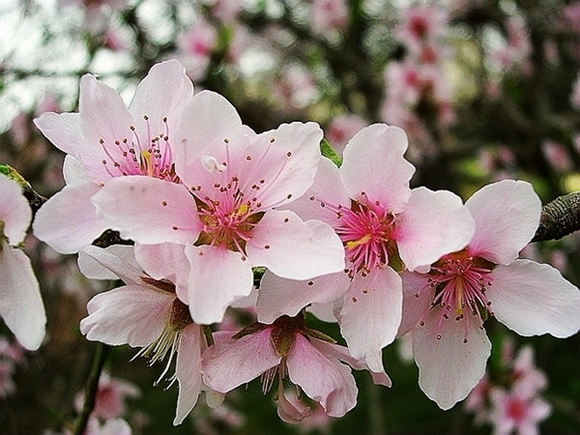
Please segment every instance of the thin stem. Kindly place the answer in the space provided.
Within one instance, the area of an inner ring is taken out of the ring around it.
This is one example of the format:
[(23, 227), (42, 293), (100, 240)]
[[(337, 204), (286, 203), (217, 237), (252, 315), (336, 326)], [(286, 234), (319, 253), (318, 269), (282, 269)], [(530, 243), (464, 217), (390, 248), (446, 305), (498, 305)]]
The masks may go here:
[(104, 366), (110, 354), (111, 347), (102, 343), (97, 343), (97, 347), (92, 367), (85, 386), (85, 395), (83, 408), (76, 421), (75, 422), (73, 433), (75, 435), (80, 435), (84, 434), (91, 413), (95, 407), (96, 397), (98, 390), (99, 380)]

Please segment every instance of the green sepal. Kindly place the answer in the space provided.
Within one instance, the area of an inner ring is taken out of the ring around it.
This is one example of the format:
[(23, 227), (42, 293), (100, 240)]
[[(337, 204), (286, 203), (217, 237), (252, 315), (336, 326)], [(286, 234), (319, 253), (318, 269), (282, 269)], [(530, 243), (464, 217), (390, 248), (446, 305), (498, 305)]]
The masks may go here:
[(387, 243), (388, 265), (397, 272), (401, 272), (405, 269), (405, 265), (400, 257), (397, 246), (395, 241), (389, 240), (388, 239)]
[(302, 328), (301, 332), (309, 336), (332, 344), (336, 344), (337, 342), (333, 338), (322, 332), (321, 331), (309, 328)]
[(327, 140), (326, 138), (323, 138), (320, 144), (320, 147), (322, 155), (327, 158), (331, 160), (336, 166), (340, 167), (342, 163), (342, 159), (335, 151)]

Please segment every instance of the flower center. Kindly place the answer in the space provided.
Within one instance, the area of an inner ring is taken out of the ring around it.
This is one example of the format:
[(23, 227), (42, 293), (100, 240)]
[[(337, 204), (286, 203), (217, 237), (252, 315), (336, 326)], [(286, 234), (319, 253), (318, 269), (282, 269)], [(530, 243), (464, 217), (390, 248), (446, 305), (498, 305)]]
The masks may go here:
[(510, 397), (506, 404), (506, 416), (511, 419), (519, 423), (525, 420), (528, 412), (528, 406), (522, 399), (515, 397)]
[[(163, 361), (168, 355), (169, 357), (167, 364), (161, 375), (155, 383), (156, 386), (168, 371), (174, 356), (178, 349), (181, 333), (186, 327), (193, 323), (188, 307), (176, 297), (171, 304), (167, 321), (158, 337), (151, 343), (147, 346), (143, 347), (132, 359), (144, 356), (149, 359), (148, 363), (150, 366), (159, 361)], [(147, 276), (141, 276), (141, 280), (145, 283), (157, 288), (161, 291), (175, 294), (175, 287), (173, 283), (166, 281), (160, 281)], [(170, 385), (176, 380), (174, 375), (170, 380)]]
[(147, 133), (147, 140), (142, 139), (134, 126), (129, 127), (132, 133), (132, 138), (125, 138), (109, 143), (100, 138), (99, 142), (106, 156), (101, 162), (110, 176), (115, 177), (127, 175), (143, 175), (179, 183), (179, 178), (175, 172), (172, 149), (169, 138), (169, 131), (166, 117), (162, 118), (165, 126), (165, 131), (155, 135), (150, 130), (149, 118), (144, 116)]
[[(440, 309), (439, 331), (444, 322), (452, 317), (457, 321), (463, 321), (465, 328), (464, 342), (467, 342), (467, 335), (470, 323), (474, 321), (482, 327), (484, 320), (489, 316), (493, 314), (490, 308), (491, 303), (485, 294), (487, 286), (492, 285), (492, 279), (491, 272), (495, 265), (483, 258), (469, 255), (467, 251), (463, 250), (443, 257), (432, 266), (427, 282), (422, 290), (430, 288), (435, 290), (431, 309)], [(439, 333), (437, 339), (442, 338)]]
[[(245, 254), (245, 244), (251, 237), (252, 230), (265, 212), (254, 212), (252, 202), (244, 199), (244, 194), (238, 187), (239, 179), (233, 176), (230, 181), (224, 185), (215, 182), (215, 198), (205, 196), (202, 200), (197, 197), (199, 216), (204, 226), (196, 245), (207, 244), (218, 246), (224, 246), (231, 250)], [(261, 207), (258, 202), (255, 207)]]
[(395, 227), (395, 216), (389, 212), (377, 202), (372, 206), (353, 200), (350, 209), (340, 208), (337, 213), (341, 223), (336, 230), (345, 247), (347, 260), (351, 265), (347, 272), (351, 278), (359, 271), (367, 273), (374, 267), (382, 268), (388, 262), (392, 247), (391, 235)]

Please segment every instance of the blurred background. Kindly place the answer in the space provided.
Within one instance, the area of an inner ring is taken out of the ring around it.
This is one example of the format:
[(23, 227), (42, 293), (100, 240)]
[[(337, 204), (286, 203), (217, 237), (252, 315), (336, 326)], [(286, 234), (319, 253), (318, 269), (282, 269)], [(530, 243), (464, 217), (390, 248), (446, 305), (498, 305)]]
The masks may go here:
[[(294, 120), (317, 121), (339, 155), (350, 137), (363, 126), (379, 121), (403, 127), (411, 139), (407, 157), (417, 168), (412, 184), (454, 191), (465, 199), (486, 183), (509, 177), (531, 181), (544, 203), (580, 188), (580, 2), (559, 0), (447, 0), (443, 1), (311, 0), (1, 0), (0, 9), (0, 161), (17, 169), (41, 195), (49, 197), (64, 186), (62, 174), (63, 155), (37, 131), (31, 121), (45, 111), (77, 111), (79, 78), (88, 72), (114, 87), (129, 102), (136, 86), (153, 64), (165, 59), (180, 59), (198, 90), (209, 89), (221, 93), (237, 107), (243, 122), (260, 132)], [(121, 417), (136, 434), (474, 434), (530, 432), (500, 431), (506, 410), (498, 397), (509, 395), (515, 381), (526, 373), (540, 379), (533, 403), (548, 404), (549, 414), (536, 419), (541, 434), (580, 434), (580, 336), (560, 340), (550, 337), (520, 338), (492, 319), (485, 323), (494, 346), (486, 377), (467, 400), (444, 413), (420, 391), (408, 341), (404, 337), (384, 350), (385, 367), (394, 384), (390, 389), (373, 385), (367, 373), (355, 372), (359, 390), (359, 405), (342, 419), (332, 419), (319, 412), (297, 426), (279, 421), (272, 395), (262, 397), (257, 380), (229, 394), (221, 408), (209, 409), (202, 398), (182, 426), (172, 427), (177, 388), (153, 387), (165, 364), (148, 367), (144, 357), (130, 362), (136, 351), (126, 346), (112, 349), (99, 390), (103, 403), (113, 403), (107, 411), (101, 409), (91, 433), (117, 433), (106, 422)], [(39, 352), (26, 352), (17, 345), (5, 325), (0, 322), (0, 434), (70, 434), (82, 400), (82, 393), (98, 344), (86, 341), (77, 328), (91, 296), (111, 287), (111, 283), (91, 281), (79, 274), (75, 256), (61, 256), (30, 235), (25, 246), (40, 283), (48, 315), (48, 337)], [(556, 266), (573, 284), (580, 285), (580, 238), (574, 234), (558, 241), (535, 243), (525, 248), (523, 255)], [(309, 323), (341, 341), (338, 327), (311, 318)]]

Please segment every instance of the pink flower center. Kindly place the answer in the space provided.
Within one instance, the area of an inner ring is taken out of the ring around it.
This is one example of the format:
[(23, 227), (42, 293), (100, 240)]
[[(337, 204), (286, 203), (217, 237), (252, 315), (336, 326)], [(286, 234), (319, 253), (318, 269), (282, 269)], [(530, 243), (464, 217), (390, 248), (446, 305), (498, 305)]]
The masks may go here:
[[(263, 215), (263, 212), (255, 212), (252, 207), (252, 202), (244, 199), (244, 194), (238, 187), (238, 177), (232, 177), (231, 181), (224, 185), (218, 183), (214, 185), (216, 192), (215, 199), (205, 195), (202, 201), (198, 199), (198, 206), (200, 218), (204, 226), (203, 230), (196, 244), (208, 244), (216, 246), (224, 246), (231, 250), (245, 253), (245, 244), (251, 237), (252, 230)], [(262, 205), (258, 203), (256, 207)]]
[(505, 404), (505, 412), (507, 417), (517, 423), (520, 423), (524, 421), (527, 415), (528, 411), (528, 406), (522, 399), (515, 397), (507, 398), (507, 402)]
[(391, 235), (395, 227), (395, 216), (389, 212), (377, 202), (373, 205), (369, 205), (356, 201), (352, 201), (351, 210), (339, 206), (337, 213), (341, 223), (336, 230), (345, 247), (347, 260), (351, 265), (347, 271), (351, 279), (357, 272), (368, 273), (373, 268), (380, 268), (388, 263), (392, 244)]
[[(492, 285), (492, 278), (491, 274), (494, 264), (482, 258), (469, 255), (467, 251), (463, 250), (443, 257), (432, 266), (427, 283), (421, 291), (428, 289), (435, 289), (434, 297), (430, 309), (440, 309), (439, 331), (445, 322), (451, 318), (457, 321), (463, 321), (465, 329), (464, 342), (467, 342), (467, 335), (470, 323), (475, 321), (482, 327), (483, 322), (488, 316), (493, 314), (490, 309), (491, 304), (486, 295), (486, 287)], [(439, 333), (437, 339), (442, 338)], [(421, 325), (425, 324), (422, 319)]]
[(147, 140), (143, 140), (133, 125), (129, 127), (132, 133), (132, 138), (125, 138), (109, 143), (100, 138), (99, 142), (106, 156), (101, 162), (111, 177), (130, 175), (143, 175), (179, 183), (179, 178), (175, 172), (172, 149), (170, 145), (167, 118), (162, 118), (165, 126), (165, 131), (154, 136), (150, 130), (149, 118), (145, 116), (147, 131)]
[(410, 33), (418, 39), (422, 39), (426, 38), (429, 30), (429, 24), (427, 20), (424, 16), (415, 15), (410, 18), (409, 27)]

